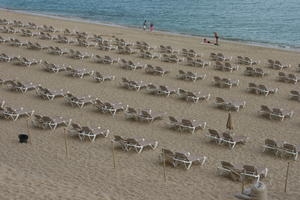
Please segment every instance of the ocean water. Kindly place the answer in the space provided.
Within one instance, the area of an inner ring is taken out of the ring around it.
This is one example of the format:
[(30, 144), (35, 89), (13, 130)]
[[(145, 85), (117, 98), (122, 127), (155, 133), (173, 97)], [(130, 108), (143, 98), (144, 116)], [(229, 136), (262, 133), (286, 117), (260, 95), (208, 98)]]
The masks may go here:
[[(300, 49), (300, 0), (199, 0), (100, 0), (0, 0), (0, 7), (4, 8), (44, 14), (57, 15), (80, 18), (93, 21), (135, 27), (141, 27), (145, 19), (154, 24), (156, 30), (202, 36), (213, 36), (213, 32), (218, 32), (221, 38), (246, 42), (269, 45), (288, 48)], [(1, 19), (6, 16), (0, 16)]]

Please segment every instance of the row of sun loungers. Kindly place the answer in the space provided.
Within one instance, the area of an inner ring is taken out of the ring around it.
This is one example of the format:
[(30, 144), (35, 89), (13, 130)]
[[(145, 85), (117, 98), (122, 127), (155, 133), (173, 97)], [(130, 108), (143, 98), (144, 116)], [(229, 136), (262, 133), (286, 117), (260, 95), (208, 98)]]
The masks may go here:
[(206, 136), (212, 141), (218, 144), (224, 144), (228, 145), (232, 150), (237, 144), (244, 144), (247, 142), (248, 138), (249, 137), (243, 136), (233, 136), (233, 134), (229, 132), (224, 132), (221, 134), (215, 129), (208, 129), (208, 133)]
[(247, 90), (252, 93), (262, 95), (267, 96), (271, 94), (274, 94), (278, 92), (278, 88), (267, 88), (265, 85), (261, 84), (249, 83), (248, 86)]
[(267, 138), (269, 139), (265, 139), (265, 143), (263, 146), (263, 152), (269, 152), (277, 156), (291, 156), (295, 159), (293, 160), (297, 160), (299, 152), (300, 152), (300, 147), (293, 144), (291, 144), (287, 142), (283, 142), (283, 143), (279, 145), (275, 140), (271, 139)]
[(263, 116), (269, 119), (278, 119), (282, 121), (287, 118), (291, 118), (293, 116), (294, 112), (295, 111), (290, 111), (279, 108), (275, 108), (271, 109), (267, 106), (265, 105), (261, 105), (261, 108), (259, 112)]

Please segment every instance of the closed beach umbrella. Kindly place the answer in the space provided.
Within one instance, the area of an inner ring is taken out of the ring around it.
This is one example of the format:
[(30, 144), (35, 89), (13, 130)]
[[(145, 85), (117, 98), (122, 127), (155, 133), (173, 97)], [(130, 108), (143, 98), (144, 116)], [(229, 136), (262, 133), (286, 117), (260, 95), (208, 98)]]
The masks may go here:
[(233, 126), (232, 119), (230, 111), (228, 114), (228, 118), (226, 126), (227, 129), (232, 130), (233, 130)]

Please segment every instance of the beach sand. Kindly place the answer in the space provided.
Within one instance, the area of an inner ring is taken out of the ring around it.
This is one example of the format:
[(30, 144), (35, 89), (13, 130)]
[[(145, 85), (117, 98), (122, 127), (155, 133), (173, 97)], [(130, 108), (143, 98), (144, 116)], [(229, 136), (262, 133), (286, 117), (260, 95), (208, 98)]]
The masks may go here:
[[(0, 199), (90, 199), (116, 200), (165, 199), (179, 200), (186, 199), (221, 200), (234, 199), (233, 195), (241, 191), (241, 184), (217, 175), (217, 169), (222, 159), (237, 164), (247, 164), (269, 168), (269, 174), (263, 181), (268, 187), (269, 199), (276, 200), (283, 199), (296, 200), (300, 199), (299, 162), (262, 153), (262, 146), (266, 137), (281, 142), (286, 141), (300, 145), (299, 129), (300, 125), (300, 111), (299, 102), (289, 100), (288, 95), (290, 90), (299, 89), (298, 85), (276, 82), (278, 71), (266, 67), (267, 59), (276, 59), (293, 66), (284, 72), (295, 73), (299, 60), (299, 52), (248, 45), (234, 42), (220, 41), (220, 46), (201, 44), (202, 38), (168, 34), (159, 32), (147, 32), (132, 28), (117, 27), (65, 20), (1, 10), (0, 17), (12, 20), (20, 20), (24, 23), (33, 22), (39, 25), (50, 25), (62, 30), (66, 28), (102, 35), (109, 40), (114, 36), (131, 42), (145, 41), (152, 46), (169, 45), (176, 49), (188, 48), (204, 54), (203, 59), (208, 61), (210, 52), (222, 52), (226, 56), (246, 56), (262, 62), (259, 66), (270, 74), (264, 78), (255, 78), (242, 75), (246, 66), (240, 66), (239, 70), (233, 73), (216, 71), (212, 66), (204, 69), (188, 67), (182, 64), (165, 63), (156, 59), (152, 60), (141, 59), (136, 55), (121, 55), (113, 51), (107, 52), (98, 50), (93, 47), (86, 48), (33, 38), (22, 37), (18, 34), (1, 34), (3, 38), (14, 37), (24, 41), (36, 41), (45, 46), (49, 45), (76, 49), (84, 52), (128, 59), (145, 64), (158, 65), (172, 72), (164, 77), (147, 75), (144, 70), (129, 71), (121, 69), (118, 65), (107, 65), (94, 63), (92, 59), (75, 60), (65, 56), (57, 56), (48, 54), (44, 51), (29, 50), (23, 47), (12, 47), (6, 44), (0, 44), (0, 52), (13, 56), (21, 55), (30, 58), (41, 59), (53, 63), (82, 67), (116, 76), (116, 80), (98, 84), (90, 77), (80, 79), (67, 76), (64, 72), (53, 74), (45, 72), (39, 64), (28, 68), (21, 67), (7, 63), (1, 63), (0, 78), (4, 79), (17, 77), (19, 81), (38, 83), (50, 89), (65, 89), (79, 96), (91, 95), (107, 101), (120, 102), (136, 108), (148, 108), (182, 118), (195, 119), (207, 122), (208, 127), (224, 131), (228, 112), (215, 108), (214, 98), (218, 96), (231, 100), (246, 100), (246, 108), (232, 114), (235, 135), (244, 135), (249, 137), (247, 144), (238, 146), (232, 150), (225, 146), (210, 143), (205, 135), (208, 129), (198, 131), (194, 134), (177, 132), (166, 128), (167, 119), (148, 124), (126, 120), (123, 114), (117, 114), (114, 118), (110, 115), (99, 113), (93, 105), (82, 109), (69, 107), (62, 98), (51, 101), (45, 101), (36, 96), (35, 92), (28, 92), (24, 94), (9, 91), (3, 85), (0, 89), (0, 96), (8, 105), (35, 110), (35, 113), (70, 118), (75, 122), (99, 126), (109, 129), (111, 133), (109, 138), (97, 138), (95, 142), (81, 141), (76, 137), (68, 137), (69, 158), (65, 157), (65, 141), (62, 127), (54, 131), (36, 129), (30, 126), (31, 144), (19, 144), (17, 138), (19, 133), (28, 132), (25, 118), (16, 121), (0, 120)], [(180, 88), (212, 94), (209, 102), (188, 103), (175, 97), (164, 97), (149, 95), (146, 91), (135, 92), (120, 88), (121, 77), (166, 85), (172, 88)], [(163, 167), (159, 162), (159, 156), (162, 147), (180, 151), (188, 151), (195, 155), (209, 157), (204, 166), (193, 165), (191, 169), (166, 167), (167, 182), (164, 182)], [(116, 169), (113, 168), (113, 161), (111, 140), (113, 135), (132, 137), (138, 136), (159, 141), (159, 147), (155, 150), (145, 150), (140, 154), (133, 152), (124, 152), (119, 149), (115, 149)], [(261, 118), (258, 113), (262, 104), (272, 107), (281, 107), (295, 112), (295, 116), (282, 122)], [(279, 92), (272, 96), (259, 96), (245, 92), (249, 82), (261, 83), (271, 87), (279, 87)], [(215, 75), (241, 80), (238, 88), (222, 89), (212, 86), (212, 80)], [(175, 79), (179, 69), (208, 74), (206, 79), (194, 82), (188, 82)], [(287, 164), (290, 160), (290, 167), (288, 185), (288, 194), (284, 193), (284, 187)]]

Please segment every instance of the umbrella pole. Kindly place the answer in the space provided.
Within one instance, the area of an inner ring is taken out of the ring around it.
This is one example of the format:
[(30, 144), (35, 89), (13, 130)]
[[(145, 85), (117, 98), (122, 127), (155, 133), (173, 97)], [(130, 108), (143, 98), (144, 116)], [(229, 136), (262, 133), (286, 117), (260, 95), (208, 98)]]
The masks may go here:
[(289, 168), (290, 162), (288, 162), (286, 174), (285, 185), (284, 192), (287, 193), (287, 186), (288, 182)]

